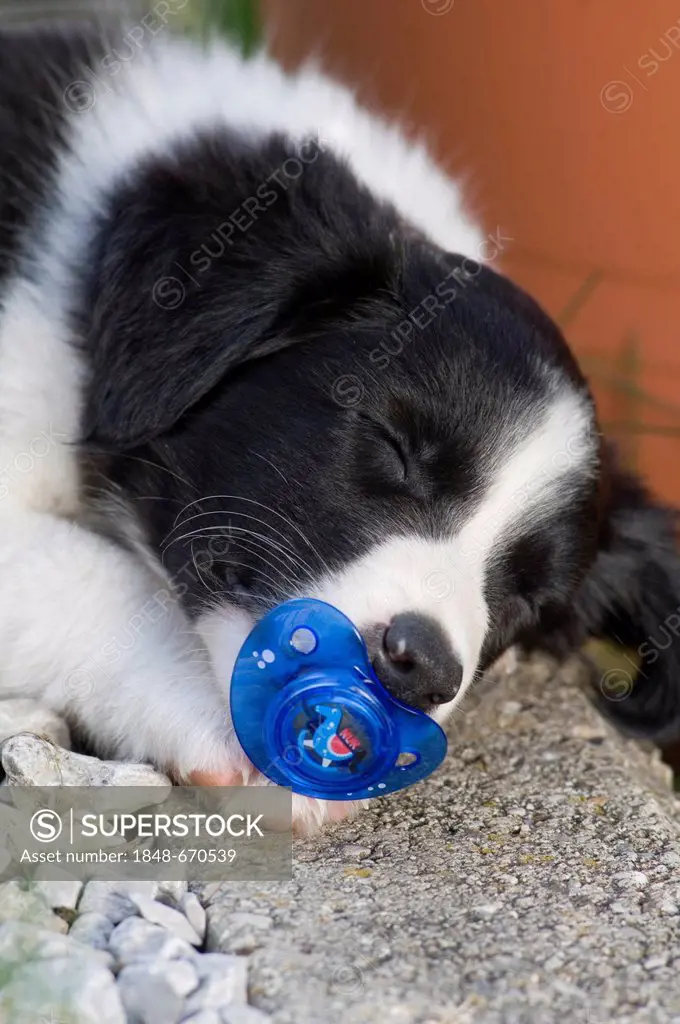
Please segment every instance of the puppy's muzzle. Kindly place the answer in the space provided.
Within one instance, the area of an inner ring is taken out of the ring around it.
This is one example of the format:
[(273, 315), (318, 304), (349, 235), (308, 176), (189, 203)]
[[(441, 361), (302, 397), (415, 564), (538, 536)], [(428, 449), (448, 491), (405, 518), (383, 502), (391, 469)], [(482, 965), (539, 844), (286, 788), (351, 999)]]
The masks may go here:
[(380, 625), (371, 627), (363, 632), (375, 672), (388, 691), (398, 700), (424, 711), (429, 711), (435, 706), (450, 702), (460, 689), (463, 673), (462, 666), (442, 628), (434, 619), (418, 613), (403, 613), (396, 616), (387, 627)]

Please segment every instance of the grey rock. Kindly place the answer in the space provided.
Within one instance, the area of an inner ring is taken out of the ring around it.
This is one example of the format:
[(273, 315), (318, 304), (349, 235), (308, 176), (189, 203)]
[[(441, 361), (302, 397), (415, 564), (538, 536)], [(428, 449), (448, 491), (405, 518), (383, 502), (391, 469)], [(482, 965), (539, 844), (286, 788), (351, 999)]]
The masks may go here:
[(0, 991), (0, 1019), (14, 1022), (61, 1021), (82, 1024), (128, 1024), (113, 976), (108, 970), (86, 958), (68, 957), (25, 962), (15, 967), (6, 983)]
[(184, 880), (169, 881), (165, 880), (156, 883), (157, 888), (156, 890), (157, 898), (161, 899), (172, 904), (179, 904), (182, 898), (188, 891), (188, 882)]
[(137, 963), (124, 967), (118, 975), (118, 990), (128, 1018), (128, 1024), (177, 1024), (182, 1015), (184, 1001), (181, 995), (171, 986), (166, 972), (158, 971), (152, 963)]
[(14, 921), (27, 923), (56, 932), (65, 933), (68, 929), (68, 925), (64, 920), (53, 913), (52, 909), (43, 895), (33, 886), (28, 887), (16, 880), (11, 880), (0, 885), (0, 923)]
[(83, 946), (69, 935), (58, 934), (21, 921), (12, 921), (0, 926), (0, 964), (6, 967), (10, 967), (34, 960), (62, 959), (71, 957), (80, 960), (86, 960), (97, 967), (110, 968), (114, 962), (111, 954)]
[(78, 905), (79, 914), (97, 913), (109, 919), (113, 924), (117, 924), (126, 918), (138, 914), (137, 906), (128, 895), (128, 891), (117, 883), (98, 881), (90, 881), (85, 886)]
[(655, 956), (646, 958), (643, 962), (643, 965), (646, 970), (652, 971), (666, 966), (668, 962), (668, 955), (664, 953)]
[(170, 780), (151, 766), (144, 764), (105, 761), (71, 752), (38, 737), (25, 733), (5, 740), (0, 751), (1, 762), (9, 784), (27, 786), (70, 785), (74, 786), (171, 787)]
[(69, 932), (69, 936), (90, 947), (103, 950), (107, 949), (109, 941), (114, 925), (110, 918), (101, 913), (93, 911), (79, 915), (73, 923)]
[(196, 964), (200, 980), (199, 988), (188, 998), (185, 1011), (187, 1015), (210, 1009), (219, 1010), (232, 1004), (242, 1004), (247, 1002), (247, 965), (246, 958), (216, 953), (209, 953), (197, 957)]
[(362, 860), (370, 856), (371, 852), (370, 848), (354, 843), (349, 843), (344, 846), (342, 851), (345, 858), (349, 860)]
[(202, 938), (197, 932), (183, 913), (158, 901), (146, 897), (132, 894), (130, 898), (143, 918), (151, 923), (159, 925), (175, 936), (195, 946), (201, 945)]
[(140, 961), (149, 960), (191, 959), (196, 955), (191, 945), (182, 939), (168, 933), (161, 927), (137, 917), (129, 917), (116, 926), (109, 941), (109, 948), (120, 966)]
[(204, 907), (218, 899), (219, 899), (219, 895), (224, 889), (227, 884), (223, 881), (214, 882), (204, 883), (198, 886), (200, 890)]
[(67, 725), (58, 715), (44, 705), (30, 699), (14, 698), (0, 701), (0, 743), (11, 737), (21, 733), (30, 733), (48, 740), (60, 747), (70, 748), (70, 737)]
[(273, 927), (244, 927), (259, 944), (249, 961), (248, 988), (251, 1003), (278, 1024), (376, 1024), (562, 1024), (573, 1021), (585, 1024), (680, 1024), (680, 880), (680, 808), (647, 748), (620, 735), (593, 710), (585, 693), (588, 681), (577, 661), (559, 669), (547, 659), (527, 660), (492, 686), (481, 683), (450, 731), (449, 751), (443, 766), (423, 783), (373, 803), (354, 820), (327, 828), (314, 838), (296, 841), (293, 882), (225, 884), (209, 892), (207, 948), (230, 951), (238, 933), (233, 916), (245, 913), (271, 919)]
[(179, 905), (181, 910), (199, 937), (201, 943), (204, 941), (206, 932), (207, 922), (207, 916), (204, 908), (194, 893), (186, 892), (182, 898)]
[(223, 1024), (222, 1018), (219, 1012), (212, 1010), (207, 1010), (205, 1011), (201, 1011), (188, 1017), (184, 1017), (182, 1024)]
[(209, 908), (208, 915), (207, 945), (209, 949), (216, 949), (240, 955), (249, 955), (265, 943), (265, 933), (271, 929), (273, 923), (271, 916), (249, 912), (235, 911), (218, 903)]

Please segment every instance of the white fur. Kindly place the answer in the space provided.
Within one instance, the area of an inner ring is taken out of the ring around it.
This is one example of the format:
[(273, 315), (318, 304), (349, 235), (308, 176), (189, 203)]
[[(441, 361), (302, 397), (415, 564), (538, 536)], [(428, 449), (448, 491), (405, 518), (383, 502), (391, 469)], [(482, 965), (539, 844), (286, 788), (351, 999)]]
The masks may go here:
[(414, 537), (394, 537), (379, 545), (335, 576), (321, 581), (311, 595), (337, 606), (361, 629), (379, 623), (388, 624), (399, 612), (422, 612), (440, 621), (463, 667), (463, 681), (455, 699), (438, 707), (435, 717), (442, 722), (460, 702), (475, 675), (490, 616), (484, 594), (489, 557), (501, 537), (511, 539), (515, 530), (523, 528), (548, 507), (554, 510), (570, 500), (571, 492), (565, 485), (566, 474), (589, 474), (594, 467), (594, 453), (589, 440), (590, 414), (582, 398), (571, 389), (557, 395), (540, 422), (526, 423), (513, 444), (509, 426), (505, 439), (489, 457), (490, 480), (476, 510), (465, 522), (457, 522), (454, 508), (451, 512), (451, 537), (444, 541), (432, 541)]
[[(110, 184), (147, 153), (160, 151), (206, 127), (223, 123), (255, 138), (280, 131), (298, 143), (313, 133), (335, 153), (346, 158), (358, 177), (379, 197), (391, 201), (408, 221), (420, 228), (438, 245), (475, 258), (484, 236), (465, 214), (460, 190), (434, 163), (421, 143), (406, 140), (398, 129), (358, 107), (351, 93), (310, 66), (291, 76), (262, 54), (245, 63), (223, 43), (213, 42), (206, 51), (191, 41), (158, 37), (154, 44), (131, 53), (126, 64), (112, 50), (90, 77), (87, 95), (91, 108), (73, 117), (73, 154), (62, 169), (65, 235), (87, 231), (87, 224), (99, 200)], [(74, 256), (67, 242), (66, 260)]]
[[(123, 63), (112, 51), (88, 79), (92, 108), (70, 116), (70, 147), (60, 159), (57, 193), (36, 221), (23, 272), (4, 283), (0, 324), (0, 694), (32, 694), (74, 717), (115, 755), (152, 761), (183, 776), (194, 770), (246, 769), (225, 711), (225, 687), (237, 651), (251, 624), (245, 615), (217, 612), (192, 633), (162, 574), (79, 525), (81, 484), (72, 441), (78, 436), (83, 368), (71, 344), (65, 307), (76, 268), (107, 190), (148, 153), (161, 153), (202, 126), (225, 123), (257, 136), (279, 130), (298, 140), (312, 133), (343, 157), (376, 195), (392, 201), (405, 217), (443, 247), (475, 257), (483, 236), (465, 215), (459, 191), (432, 162), (423, 147), (404, 140), (398, 131), (359, 109), (350, 93), (310, 68), (291, 78), (262, 56), (245, 65), (225, 46), (215, 43), (205, 53), (194, 43), (158, 39)], [(483, 567), (462, 564), (458, 550), (462, 537), (473, 539), (489, 517), (498, 515), (507, 526), (503, 503), (520, 479), (530, 478), (569, 430), (568, 402), (555, 405), (541, 432), (518, 444), (508, 469), (499, 469), (482, 507), (456, 540), (438, 546), (407, 539), (384, 544), (337, 579), (320, 584), (319, 592), (361, 622), (406, 608), (434, 606), (421, 584), (428, 570), (442, 568), (456, 579), (454, 590), (437, 609), (464, 660), (469, 681), (488, 616), (481, 595)], [(296, 814), (305, 826), (331, 815), (323, 803), (296, 800)]]

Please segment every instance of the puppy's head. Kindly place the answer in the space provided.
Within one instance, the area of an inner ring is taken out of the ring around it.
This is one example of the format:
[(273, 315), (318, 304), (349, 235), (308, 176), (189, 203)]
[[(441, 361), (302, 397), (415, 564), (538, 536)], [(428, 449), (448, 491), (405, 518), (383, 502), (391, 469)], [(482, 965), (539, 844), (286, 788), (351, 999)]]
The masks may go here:
[[(477, 673), (514, 642), (551, 623), (568, 632), (584, 584), (595, 579), (615, 516), (591, 398), (558, 330), (531, 300), (501, 276), (469, 260), (439, 251), (361, 188), (342, 163), (309, 142), (302, 151), (277, 138), (254, 147), (221, 135), (200, 139), (140, 169), (110, 197), (92, 253), (84, 318), (94, 367), (86, 417), (88, 443), (108, 457), (107, 473), (135, 502), (150, 542), (179, 585), (187, 605), (200, 621), (225, 685), (235, 656), (255, 617), (293, 595), (320, 597), (343, 610), (364, 634), (378, 675), (395, 696), (441, 717), (457, 704)], [(598, 631), (603, 617), (594, 611), (580, 626)]]

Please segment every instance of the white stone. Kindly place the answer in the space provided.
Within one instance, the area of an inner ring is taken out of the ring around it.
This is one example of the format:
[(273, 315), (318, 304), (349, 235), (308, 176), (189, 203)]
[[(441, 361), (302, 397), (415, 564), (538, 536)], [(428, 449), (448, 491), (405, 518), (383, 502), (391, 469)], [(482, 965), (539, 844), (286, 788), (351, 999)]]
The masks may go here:
[(118, 990), (129, 1021), (139, 1024), (177, 1024), (183, 1014), (183, 999), (169, 984), (166, 976), (152, 969), (152, 964), (136, 963), (123, 968), (118, 976)]
[(15, 879), (0, 885), (0, 922), (23, 922), (59, 933), (65, 933), (68, 929), (67, 923), (60, 917), (54, 914), (42, 894), (32, 887), (26, 888)]
[(154, 970), (161, 972), (166, 976), (170, 985), (177, 994), (184, 998), (196, 989), (199, 984), (199, 977), (196, 967), (192, 962), (185, 960), (172, 960), (158, 963), (154, 965)]
[(178, 880), (174, 881), (165, 880), (156, 883), (157, 889), (157, 896), (161, 896), (168, 897), (173, 903), (178, 904), (186, 893), (188, 889), (188, 882), (185, 880)]
[(664, 953), (662, 954), (658, 954), (647, 958), (642, 962), (645, 969), (651, 971), (664, 967), (668, 961), (668, 954)]
[(501, 904), (497, 903), (490, 903), (476, 906), (474, 909), (475, 913), (481, 917), (489, 919), (501, 910)]
[(121, 890), (117, 883), (98, 881), (90, 881), (85, 886), (78, 905), (78, 909), (81, 914), (91, 913), (95, 912), (108, 918), (113, 924), (117, 924), (129, 917), (137, 915), (138, 909), (136, 905), (125, 890)]
[[(57, 1007), (64, 1020), (78, 1021), (78, 1024), (126, 1024), (126, 1018), (112, 973), (84, 959), (69, 956), (33, 962), (18, 967), (0, 993), (0, 1020), (54, 1020)], [(12, 1016), (3, 1016), (11, 1010)]]
[(142, 896), (132, 894), (130, 898), (137, 908), (142, 917), (153, 924), (159, 925), (179, 938), (195, 946), (199, 946), (203, 938), (197, 932), (183, 913), (158, 901)]
[(5, 741), (0, 752), (3, 767), (10, 785), (33, 786), (65, 785), (80, 786), (161, 787), (171, 788), (170, 780), (150, 765), (133, 763), (106, 761), (71, 752), (33, 735), (24, 732)]
[(200, 955), (195, 961), (201, 982), (200, 987), (188, 998), (185, 1011), (187, 1015), (203, 1010), (220, 1009), (235, 1003), (245, 1004), (247, 1000), (247, 963), (244, 957), (215, 953)]
[(607, 735), (606, 729), (604, 723), (597, 723), (596, 725), (590, 724), (579, 724), (572, 727), (571, 731), (571, 735), (575, 738), (587, 741), (597, 741), (605, 739)]
[(199, 937), (201, 942), (205, 939), (207, 920), (206, 911), (195, 894), (187, 891), (182, 898), (179, 905), (181, 910)]
[(69, 936), (92, 948), (104, 950), (108, 948), (108, 944), (114, 925), (110, 918), (101, 913), (92, 911), (82, 914), (75, 920), (70, 929)]
[(191, 959), (196, 955), (191, 945), (174, 935), (168, 933), (163, 928), (137, 917), (130, 917), (123, 921), (114, 929), (109, 942), (109, 949), (121, 966), (131, 963), (150, 959), (154, 960), (167, 959)]
[(113, 957), (107, 952), (92, 949), (83, 945), (69, 935), (59, 934), (24, 922), (12, 921), (0, 926), (0, 963), (7, 966), (34, 960), (60, 959), (71, 957), (78, 960), (85, 959), (100, 967), (108, 968), (113, 965)]
[(65, 908), (71, 910), (76, 908), (83, 885), (82, 881), (65, 878), (60, 880), (38, 881), (34, 883), (35, 889), (45, 900), (51, 908)]
[(622, 888), (630, 887), (635, 888), (642, 888), (646, 886), (649, 880), (647, 875), (640, 871), (630, 871), (615, 874), (613, 878), (618, 884)]
[(246, 955), (251, 954), (263, 944), (264, 934), (272, 928), (273, 922), (267, 915), (242, 911), (234, 912), (219, 904), (215, 904), (208, 911), (208, 933), (207, 944), (209, 949), (216, 949), (233, 954)]
[(83, 1024), (126, 1024), (126, 1017), (113, 976), (109, 970), (92, 961), (89, 957), (71, 956), (25, 962), (16, 967), (0, 992), (0, 1020), (13, 1021), (69, 1020)]

